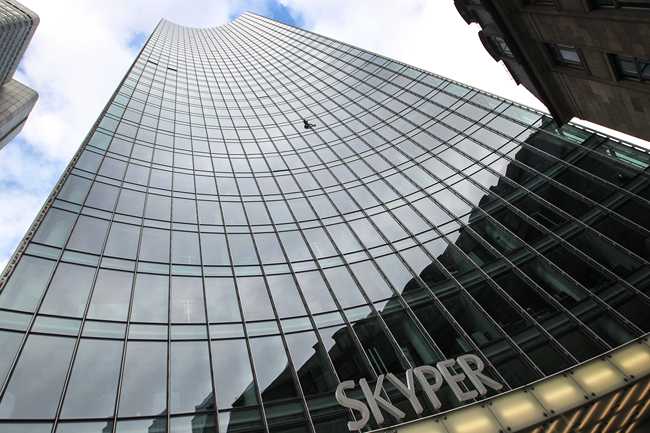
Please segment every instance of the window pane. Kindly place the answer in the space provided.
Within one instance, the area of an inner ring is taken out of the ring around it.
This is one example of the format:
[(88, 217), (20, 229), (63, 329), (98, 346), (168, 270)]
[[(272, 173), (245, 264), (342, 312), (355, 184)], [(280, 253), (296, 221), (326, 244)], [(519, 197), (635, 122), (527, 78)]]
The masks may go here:
[(219, 205), (219, 202), (198, 201), (199, 224), (205, 224), (220, 225), (222, 224), (221, 213)]
[(168, 276), (162, 275), (138, 274), (136, 280), (132, 311), (132, 316), (131, 320), (143, 322), (167, 322), (168, 308)]
[(208, 317), (210, 322), (222, 322), (241, 321), (236, 293), (235, 289), (234, 282), (231, 278), (205, 278), (205, 287), (207, 302)]
[(81, 317), (84, 311), (96, 269), (89, 267), (65, 263), (60, 263), (53, 277), (41, 309), (42, 313), (76, 317)]
[(296, 286), (291, 275), (272, 275), (267, 278), (276, 309), (280, 317), (297, 316), (306, 314), (303, 304)]
[(88, 317), (98, 319), (126, 321), (132, 284), (133, 273), (101, 269), (98, 275), (88, 313)]
[(172, 233), (172, 262), (182, 264), (193, 264), (197, 265), (200, 264), (198, 233), (188, 232), (183, 232), (174, 230)]
[(318, 394), (336, 389), (336, 380), (330, 369), (327, 359), (327, 353), (324, 348), (318, 341), (315, 332), (301, 332), (303, 333), (288, 334), (286, 337), (287, 343), (294, 367), (296, 371), (304, 393), (307, 395)]
[(49, 279), (50, 274), (55, 265), (54, 261), (47, 260), (28, 256), (23, 256), (14, 270), (8, 282), (0, 293), (0, 307), (28, 311), (34, 311)]
[(64, 382), (74, 343), (74, 339), (61, 337), (49, 337), (38, 335), (33, 335), (28, 338), (20, 358), (8, 384), (5, 394), (0, 405), (0, 418), (23, 418), (27, 419), (50, 418), (54, 417)]
[(170, 220), (170, 214), (171, 200), (170, 198), (154, 194), (148, 194), (145, 210), (145, 217), (147, 218), (163, 220), (167, 221)]
[(257, 402), (248, 353), (244, 340), (220, 340), (211, 342), (212, 350), (213, 371), (217, 398), (217, 405), (220, 410), (256, 404)]
[(234, 266), (239, 264), (248, 265), (257, 264), (257, 258), (251, 236), (247, 234), (229, 234), (228, 237)]
[(252, 354), (254, 363), (256, 370), (256, 375), (263, 401), (266, 402), (277, 399), (296, 397), (296, 392), (290, 372), (288, 362), (282, 341), (279, 336), (270, 337), (254, 338), (250, 340)]
[(140, 227), (132, 225), (114, 222), (111, 226), (104, 255), (132, 259), (136, 257), (139, 239)]
[(287, 232), (280, 232), (279, 235), (289, 258), (292, 261), (307, 260), (312, 258), (312, 257), (300, 233), (296, 231), (291, 231)]
[(340, 304), (344, 308), (362, 304), (366, 304), (366, 302), (353, 279), (345, 267), (328, 268), (324, 270), (325, 275)]
[(41, 243), (58, 247), (63, 247), (73, 226), (76, 216), (75, 214), (54, 208), (51, 208), (41, 224), (34, 238), (34, 241)]
[(212, 393), (208, 349), (207, 341), (199, 342), (172, 342), (170, 358), (170, 412), (192, 412), (199, 409), (206, 410), (214, 407), (214, 397)]
[(90, 188), (91, 181), (80, 176), (70, 175), (64, 184), (58, 196), (61, 199), (80, 204), (82, 204), (86, 195)]
[(62, 411), (62, 417), (81, 418), (96, 418), (113, 416), (122, 352), (122, 341), (82, 339), (76, 356)]
[(205, 318), (202, 282), (201, 278), (189, 277), (172, 277), (171, 306), (171, 322), (180, 323), (205, 323)]
[(319, 272), (315, 271), (311, 272), (304, 272), (296, 274), (299, 286), (306, 300), (308, 308), (312, 313), (316, 313), (333, 310), (337, 308), (324, 281)]
[(393, 296), (393, 292), (373, 264), (369, 261), (363, 261), (365, 262), (356, 263), (351, 265), (352, 270), (370, 299), (374, 302), (375, 301), (388, 298)]
[(86, 200), (85, 205), (108, 211), (112, 211), (114, 208), (118, 193), (118, 188), (114, 186), (98, 182), (95, 181)]
[(169, 262), (169, 241), (170, 236), (169, 231), (144, 227), (142, 235), (142, 241), (140, 249), (140, 259), (150, 261)]
[(226, 225), (245, 225), (247, 224), (242, 204), (237, 202), (222, 202), (222, 204), (224, 219)]
[(112, 419), (108, 421), (88, 422), (60, 422), (57, 427), (56, 433), (104, 433), (108, 431), (112, 431), (112, 425), (113, 427)]
[(225, 234), (201, 233), (201, 251), (203, 263), (205, 265), (226, 265), (230, 263), (226, 243)]
[(237, 278), (237, 284), (242, 305), (243, 312), (245, 320), (258, 320), (273, 319), (274, 315), (268, 295), (265, 283), (263, 277), (248, 277), (244, 278)]
[(82, 215), (79, 218), (70, 238), (67, 248), (97, 254), (101, 252), (108, 228), (109, 222), (105, 220), (89, 217)]
[(121, 213), (140, 217), (143, 215), (145, 195), (144, 193), (127, 189), (122, 189), (119, 200), (118, 201), (117, 212)]
[(167, 433), (167, 418), (156, 418), (154, 419), (146, 419), (124, 420), (118, 421), (116, 428), (116, 433)]
[(255, 240), (260, 256), (262, 263), (282, 263), (286, 262), (284, 255), (279, 242), (275, 234), (273, 233), (258, 233), (254, 235)]
[(133, 341), (128, 341), (127, 352), (121, 395), (119, 416), (142, 416), (159, 414), (166, 409), (166, 343)]
[(2, 355), (0, 355), (0, 383), (4, 382), (5, 377), (8, 372), (15, 354), (23, 337), (23, 333), (0, 331), (0, 347), (2, 347)]
[(173, 198), (173, 213), (172, 220), (175, 221), (194, 224), (197, 222), (196, 209), (195, 201), (193, 200), (177, 198)]

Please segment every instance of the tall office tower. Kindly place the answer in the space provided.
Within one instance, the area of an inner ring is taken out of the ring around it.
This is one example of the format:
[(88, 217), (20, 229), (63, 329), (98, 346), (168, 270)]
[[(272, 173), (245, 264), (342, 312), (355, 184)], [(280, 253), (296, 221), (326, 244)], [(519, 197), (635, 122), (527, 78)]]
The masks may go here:
[(39, 22), (38, 15), (14, 0), (0, 0), (0, 149), (13, 139), (22, 129), (30, 112), (38, 99), (38, 95), (35, 91), (12, 78), (32, 36)]
[(628, 433), (648, 412), (649, 377), (650, 209), (649, 154), (630, 145), (570, 125), (558, 130), (547, 115), (369, 52), (249, 13), (215, 29), (193, 29), (161, 21), (115, 92), (2, 275), (0, 290), (0, 431), (38, 433), (333, 432), (394, 426), (400, 432), (596, 431), (594, 425)]

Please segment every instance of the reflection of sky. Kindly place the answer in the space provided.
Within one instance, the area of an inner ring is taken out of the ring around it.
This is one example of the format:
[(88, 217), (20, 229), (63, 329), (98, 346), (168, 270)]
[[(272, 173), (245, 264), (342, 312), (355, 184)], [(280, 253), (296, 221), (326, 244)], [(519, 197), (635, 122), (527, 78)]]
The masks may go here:
[(217, 394), (217, 406), (221, 409), (229, 409), (233, 404), (243, 393), (247, 388), (251, 387), (253, 380), (250, 368), (248, 353), (245, 344), (244, 340), (221, 340), (212, 342), (212, 350), (214, 370), (215, 386)]

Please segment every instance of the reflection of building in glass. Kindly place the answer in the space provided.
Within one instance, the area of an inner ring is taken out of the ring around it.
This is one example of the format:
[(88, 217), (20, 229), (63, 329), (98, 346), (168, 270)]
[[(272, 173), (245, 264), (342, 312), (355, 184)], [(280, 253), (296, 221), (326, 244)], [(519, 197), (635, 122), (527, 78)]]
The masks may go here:
[(39, 22), (39, 17), (33, 12), (15, 0), (0, 0), (0, 149), (17, 135), (21, 131), (28, 116), (36, 102), (38, 95), (35, 91), (12, 78)]
[[(404, 379), (404, 370), (473, 352), (485, 360), (487, 373), (510, 390), (536, 382), (647, 334), (649, 208), (648, 153), (570, 125), (556, 131), (546, 115), (362, 50), (248, 13), (231, 24), (214, 29), (190, 29), (163, 21), (151, 36), (3, 274), (0, 287), (0, 428), (28, 425), (32, 431), (61, 433), (101, 431), (130, 432), (344, 432), (353, 414), (335, 403), (334, 391), (341, 381), (369, 379), (391, 372)], [(409, 403), (385, 383), (386, 397), (413, 419)], [(441, 392), (445, 410), (458, 405), (451, 394)], [(630, 386), (647, 374), (637, 369)]]

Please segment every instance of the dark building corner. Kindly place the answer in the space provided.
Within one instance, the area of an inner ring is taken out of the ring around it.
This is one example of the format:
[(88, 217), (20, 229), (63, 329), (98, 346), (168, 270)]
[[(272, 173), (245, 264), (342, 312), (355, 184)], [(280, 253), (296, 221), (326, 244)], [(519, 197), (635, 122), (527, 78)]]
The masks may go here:
[(556, 121), (561, 124), (577, 117), (648, 140), (650, 132), (647, 126), (650, 122), (650, 44), (641, 44), (637, 42), (650, 40), (650, 2), (617, 0), (454, 0), (459, 13), (467, 23), (478, 23), (481, 27), (479, 38), (490, 55), (497, 61), (502, 61), (517, 83), (525, 87), (545, 104)]

